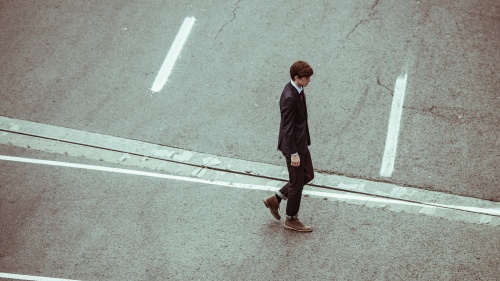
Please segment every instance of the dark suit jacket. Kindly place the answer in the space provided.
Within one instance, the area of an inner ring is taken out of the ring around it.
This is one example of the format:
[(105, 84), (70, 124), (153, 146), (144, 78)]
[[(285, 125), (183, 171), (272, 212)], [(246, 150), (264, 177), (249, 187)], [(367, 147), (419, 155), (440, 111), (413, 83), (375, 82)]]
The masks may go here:
[(303, 155), (309, 152), (308, 147), (311, 143), (307, 120), (307, 113), (306, 100), (304, 95), (304, 101), (302, 101), (297, 89), (289, 82), (285, 86), (280, 99), (280, 106), (281, 118), (278, 145), (278, 149), (283, 153), (288, 155), (291, 154), (298, 153)]

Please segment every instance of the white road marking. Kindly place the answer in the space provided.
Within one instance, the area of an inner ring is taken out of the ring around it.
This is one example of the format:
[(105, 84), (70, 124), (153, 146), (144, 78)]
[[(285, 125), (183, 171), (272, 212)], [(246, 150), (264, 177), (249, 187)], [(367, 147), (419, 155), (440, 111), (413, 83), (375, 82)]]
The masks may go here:
[(182, 24), (174, 41), (165, 59), (159, 72), (156, 77), (151, 89), (153, 92), (157, 92), (161, 91), (163, 87), (166, 83), (176, 61), (187, 39), (196, 19), (193, 17), (186, 17)]
[(69, 279), (53, 278), (45, 277), (33, 276), (16, 274), (4, 273), (0, 272), (0, 278), (4, 278), (20, 280), (40, 281), (78, 281), (76, 280)]
[[(65, 167), (91, 170), (143, 176), (175, 180), (189, 182), (229, 187), (253, 190), (272, 191), (279, 190), (276, 187), (232, 182), (214, 181), (191, 177), (176, 176), (172, 175), (117, 168), (72, 163), (37, 159), (25, 158), (2, 155), (0, 155), (0, 160), (36, 164)], [(415, 202), (411, 202), (395, 199), (381, 198), (358, 194), (338, 193), (304, 190), (302, 194), (322, 197), (347, 200), (354, 200), (364, 202), (370, 202), (383, 203), (395, 205), (418, 206), (433, 209), (439, 209), (444, 208), (475, 212), (497, 216), (500, 216), (500, 209), (485, 208), (450, 205), (429, 203), (423, 204)]]
[[(208, 173), (207, 169), (200, 169), (204, 166), (215, 164), (217, 168), (228, 172), (224, 178), (225, 182), (240, 182), (241, 176), (233, 173), (247, 173), (257, 176), (251, 183), (264, 186), (280, 187), (287, 180), (286, 169), (281, 166), (262, 163), (256, 163), (238, 159), (191, 151), (133, 140), (60, 127), (0, 116), (0, 144), (20, 147), (53, 153), (82, 157), (93, 160), (117, 164), (117, 160), (128, 154), (133, 157), (118, 163), (131, 167), (156, 171), (160, 166), (165, 173), (176, 171), (179, 176), (204, 178), (209, 180), (226, 174), (225, 172)], [(423, 214), (462, 222), (486, 224), (500, 226), (500, 218), (493, 218), (491, 214), (500, 214), (500, 204), (492, 201), (413, 188), (334, 175), (328, 175), (316, 172), (315, 179), (306, 190), (312, 191), (318, 188), (322, 191), (337, 193), (328, 196), (334, 201), (372, 208), (385, 208), (391, 211), (418, 214)], [(388, 201), (377, 201), (376, 198), (389, 199), (394, 199), (393, 204), (383, 203)], [(370, 200), (353, 197), (360, 192)], [(398, 202), (412, 202), (422, 204), (417, 206)], [(180, 166), (173, 168), (171, 161), (178, 162)], [(206, 159), (216, 158), (220, 161), (213, 162)], [(447, 210), (443, 210), (431, 206), (442, 206)], [(343, 193), (354, 194), (350, 198)], [(260, 176), (269, 177), (269, 179), (260, 178)], [(139, 162), (137, 157), (142, 158)], [(370, 186), (369, 190), (364, 188)]]
[(265, 191), (276, 190), (273, 187), (238, 183), (219, 181), (203, 180), (205, 179), (187, 177), (156, 173), (125, 169), (81, 164), (46, 160), (34, 159), (0, 155), (0, 160), (47, 165), (91, 170), (136, 175), (168, 179), (205, 184), (249, 189), (260, 190), (267, 190)]
[(390, 116), (385, 147), (380, 175), (384, 177), (390, 177), (392, 174), (394, 169), (394, 165), (397, 148), (401, 119), (404, 99), (406, 89), (407, 79), (407, 74), (405, 73), (398, 77), (395, 83), (395, 87)]

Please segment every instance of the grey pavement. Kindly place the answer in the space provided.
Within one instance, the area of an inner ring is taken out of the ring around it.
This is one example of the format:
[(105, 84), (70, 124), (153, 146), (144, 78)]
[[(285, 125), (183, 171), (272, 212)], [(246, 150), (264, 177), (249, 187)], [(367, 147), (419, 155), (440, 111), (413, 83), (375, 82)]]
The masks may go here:
[[(0, 237), (0, 278), (52, 281), (44, 277), (90, 280), (498, 280), (500, 259), (500, 193), (498, 188), (500, 175), (500, 94), (500, 5), (497, 0), (419, 1), (374, 0), (332, 1), (140, 1), (110, 1), (0, 0)], [(312, 186), (306, 186), (300, 216), (315, 229), (310, 235), (288, 231), (268, 213), (261, 200), (286, 181), (285, 161), (276, 148), (279, 119), (278, 101), (283, 85), (288, 82), (288, 67), (298, 59), (309, 61), (315, 72), (307, 92), (313, 159), (317, 174)], [(394, 171), (390, 177), (379, 176), (396, 78), (404, 72), (408, 77)], [(154, 94), (150, 88), (185, 17), (197, 19), (163, 91)], [(96, 169), (70, 168), (69, 164), (85, 164)], [(38, 160), (56, 161), (63, 166), (52, 166)]]
[[(131, 167), (159, 171), (184, 177), (190, 177), (210, 182), (217, 181), (240, 184), (251, 184), (248, 188), (271, 191), (278, 189), (288, 180), (288, 172), (284, 165), (273, 165), (191, 151), (144, 142), (32, 122), (4, 117), (0, 117), (0, 143), (14, 148), (18, 147), (79, 157)], [(496, 202), (385, 183), (315, 172), (315, 178), (305, 189), (306, 194), (314, 194), (342, 202), (376, 208), (390, 209), (394, 211), (418, 214), (424, 213), (430, 215), (460, 221), (500, 226), (500, 203)], [(15, 156), (7, 148), (5, 157)], [(0, 154), (0, 160), (13, 160), (6, 159)]]
[[(316, 72), (308, 90), (313, 160), (318, 171), (380, 181), (495, 201), (499, 201), (498, 183), (500, 160), (498, 152), (500, 46), (499, 5), (495, 0), (481, 1), (336, 1), (311, 2), (304, 5), (287, 1), (193, 1), (189, 2), (139, 1), (4, 1), (0, 1), (0, 17), (2, 45), (0, 55), (0, 115), (14, 118), (159, 144), (216, 155), (278, 165), (283, 161), (275, 149), (279, 116), (277, 101), (283, 86), (289, 79), (287, 69), (294, 60), (303, 59), (311, 63)], [(379, 176), (395, 79), (403, 72), (409, 75), (394, 174), (389, 178)], [(150, 87), (184, 18), (192, 16), (197, 20), (163, 92), (152, 94)]]
[[(24, 163), (2, 162), (1, 196), (4, 200), (0, 207), (1, 228), (0, 237), (0, 272), (81, 280), (236, 280), (378, 280), (497, 280), (498, 272), (500, 236), (498, 227), (458, 222), (430, 216), (399, 213), (336, 202), (314, 197), (304, 197), (301, 211), (301, 220), (314, 226), (314, 232), (306, 234), (285, 230), (282, 222), (276, 221), (260, 201), (271, 193), (263, 191), (246, 190), (123, 174)], [(2, 146), (3, 153), (8, 151), (22, 157), (74, 162), (92, 165), (119, 167), (114, 164), (63, 155)]]

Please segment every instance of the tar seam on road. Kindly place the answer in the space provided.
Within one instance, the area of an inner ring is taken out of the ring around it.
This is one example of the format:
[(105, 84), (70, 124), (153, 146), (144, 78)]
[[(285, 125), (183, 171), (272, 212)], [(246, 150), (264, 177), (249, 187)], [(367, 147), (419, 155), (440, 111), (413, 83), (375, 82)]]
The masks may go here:
[(173, 43), (158, 73), (152, 86), (151, 91), (156, 92), (161, 91), (163, 87), (166, 83), (176, 61), (187, 39), (196, 19), (193, 17), (186, 17), (183, 22)]
[(399, 134), (403, 105), (406, 88), (407, 78), (407, 74), (403, 72), (397, 79), (395, 83), (395, 88), (392, 103), (386, 140), (385, 147), (381, 169), (380, 174), (383, 177), (390, 177), (393, 172)]
[[(64, 140), (48, 137), (14, 131), (0, 128), (0, 131), (15, 134), (38, 138), (65, 143), (109, 151), (127, 154), (135, 156), (151, 158), (156, 160), (179, 164), (199, 168), (204, 168), (209, 170), (218, 171), (266, 179), (287, 182), (284, 179), (247, 173), (240, 172), (227, 169), (223, 169), (204, 165), (200, 165), (169, 159), (138, 153), (102, 147), (81, 143)], [(483, 212), (476, 210), (466, 209), (459, 206), (451, 206), (426, 202), (422, 202), (414, 200), (405, 199), (373, 194), (361, 191), (356, 191), (335, 187), (313, 184), (307, 184), (310, 186), (328, 190), (337, 191), (383, 199), (394, 201), (403, 202), (410, 204), (415, 204), (423, 206), (436, 207), (452, 210), (459, 210), (475, 214), (492, 215), (491, 213)], [(4, 157), (1, 155), (0, 159)], [(495, 216), (500, 216), (498, 215), (492, 214)]]

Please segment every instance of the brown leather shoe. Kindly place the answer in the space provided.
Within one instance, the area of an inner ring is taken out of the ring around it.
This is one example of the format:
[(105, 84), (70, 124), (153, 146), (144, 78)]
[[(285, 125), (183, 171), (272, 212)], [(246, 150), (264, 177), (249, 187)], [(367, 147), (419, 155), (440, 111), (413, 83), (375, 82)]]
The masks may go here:
[(278, 211), (279, 209), (279, 204), (278, 200), (275, 195), (272, 196), (267, 198), (263, 200), (264, 203), (267, 208), (269, 208), (273, 216), (278, 220), (282, 219)]
[(288, 217), (285, 221), (284, 228), (297, 231), (300, 232), (312, 232), (312, 228), (301, 223), (299, 219), (298, 218), (292, 219), (288, 219)]

